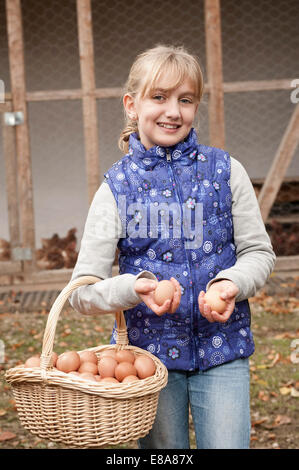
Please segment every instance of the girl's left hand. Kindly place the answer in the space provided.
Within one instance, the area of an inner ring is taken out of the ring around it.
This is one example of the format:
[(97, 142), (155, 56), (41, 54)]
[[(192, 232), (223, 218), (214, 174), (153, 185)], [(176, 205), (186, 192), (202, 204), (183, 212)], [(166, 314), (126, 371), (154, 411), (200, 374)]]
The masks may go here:
[(198, 298), (199, 309), (201, 314), (210, 322), (217, 322), (225, 323), (230, 317), (234, 309), (235, 305), (235, 298), (239, 291), (238, 287), (230, 280), (222, 280), (213, 283), (210, 287), (209, 290), (213, 289), (219, 293), (221, 299), (226, 300), (226, 308), (223, 313), (219, 313), (210, 309), (212, 308), (204, 301), (205, 292), (201, 291)]

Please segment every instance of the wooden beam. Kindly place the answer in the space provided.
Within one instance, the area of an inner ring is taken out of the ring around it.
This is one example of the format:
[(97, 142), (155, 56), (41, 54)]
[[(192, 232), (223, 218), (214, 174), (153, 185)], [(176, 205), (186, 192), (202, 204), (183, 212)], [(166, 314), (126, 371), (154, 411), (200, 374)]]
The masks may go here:
[[(231, 82), (223, 82), (223, 93), (232, 93), (258, 91), (285, 90), (293, 90), (291, 83), (293, 79), (285, 79), (266, 80)], [(63, 89), (61, 90), (43, 90), (26, 92), (26, 101), (29, 102), (54, 101), (65, 100), (82, 100), (82, 89)], [(101, 88), (96, 88), (94, 94), (96, 99), (119, 98), (121, 97), (123, 91), (121, 87), (106, 87)], [(0, 112), (6, 109), (6, 104), (12, 100), (11, 93), (7, 92), (5, 95), (5, 103), (0, 103)], [(204, 89), (204, 93), (209, 94), (210, 92), (210, 87), (209, 83), (206, 83)]]
[[(11, 290), (18, 291), (38, 291), (43, 290), (47, 291), (55, 289), (63, 289), (70, 280), (74, 269), (69, 269), (39, 270), (23, 273), (22, 270), (21, 262), (16, 262), (8, 261), (6, 262), (0, 262), (0, 277), (5, 276), (9, 279), (4, 283), (0, 284), (0, 293), (7, 292)], [(118, 275), (119, 275), (119, 267), (115, 264), (112, 268), (112, 277)], [(19, 278), (14, 279), (15, 274)], [(22, 276), (22, 280), (20, 280), (20, 273)]]
[(299, 140), (299, 104), (297, 104), (283, 136), (278, 149), (260, 192), (258, 199), (263, 220), (266, 221), (270, 212), (286, 173), (288, 167), (291, 162)]
[(30, 251), (32, 260), (25, 262), (24, 267), (29, 269), (33, 267), (35, 256), (35, 235), (32, 182), (31, 161), (26, 96), (25, 73), (23, 38), (22, 16), (20, 0), (6, 0), (7, 27), (9, 54), (10, 75), (13, 111), (18, 111), (23, 113), (24, 120), (23, 124), (15, 126), (16, 138), (17, 166), (18, 178), (18, 193), (20, 217), (20, 226), (22, 247)]
[[(18, 194), (17, 171), (16, 151), (15, 132), (14, 127), (6, 125), (4, 121), (4, 114), (2, 120), (3, 148), (5, 167), (6, 191), (7, 195), (8, 213), (9, 235), (10, 247), (12, 249), (20, 245), (19, 211), (18, 204)], [(7, 112), (11, 111), (12, 107), (12, 102), (7, 103)]]
[(294, 79), (274, 79), (270, 80), (258, 80), (246, 81), (224, 82), (223, 87), (224, 93), (241, 92), (261, 91), (282, 90), (291, 90), (295, 88), (291, 85), (293, 80)]
[(277, 257), (277, 258), (274, 271), (278, 271), (276, 272), (283, 271), (289, 272), (294, 271), (299, 271), (299, 255), (296, 255), (292, 256), (283, 256)]
[(88, 191), (89, 204), (91, 202), (100, 182), (99, 153), (98, 126), (97, 107), (95, 93), (95, 82), (94, 59), (92, 21), (91, 0), (77, 0), (77, 11), (78, 31), (79, 43), (80, 65), (82, 89), (83, 123), (84, 125), (85, 151)]
[(0, 276), (4, 275), (13, 274), (22, 274), (22, 262), (18, 261), (0, 261)]
[(207, 71), (209, 90), (209, 123), (210, 145), (217, 147), (224, 148), (225, 144), (224, 102), (223, 80), (222, 63), (222, 52), (221, 29), (221, 23), (220, 0), (205, 0), (205, 21), (206, 41)]
[[(81, 89), (67, 89), (65, 90), (51, 90), (39, 91), (27, 92), (26, 96), (26, 100), (32, 102), (48, 101), (61, 100), (81, 100), (83, 97), (83, 93)], [(110, 88), (100, 88), (94, 90), (94, 96), (96, 99), (119, 98), (122, 96), (122, 87), (112, 87)]]

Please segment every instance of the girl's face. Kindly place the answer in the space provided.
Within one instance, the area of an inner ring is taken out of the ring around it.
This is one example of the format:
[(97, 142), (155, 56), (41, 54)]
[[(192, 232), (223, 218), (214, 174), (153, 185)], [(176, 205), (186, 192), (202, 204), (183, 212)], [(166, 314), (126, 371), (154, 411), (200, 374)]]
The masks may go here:
[(137, 118), (140, 139), (145, 148), (148, 149), (156, 145), (164, 147), (170, 147), (185, 139), (191, 130), (198, 107), (198, 101), (195, 96), (194, 87), (191, 81), (187, 79), (174, 89), (167, 89), (168, 81), (166, 77), (158, 81), (157, 88), (148, 95), (143, 98), (137, 96), (133, 98), (129, 95), (125, 95), (124, 100), (124, 105), (127, 113), (130, 118)]

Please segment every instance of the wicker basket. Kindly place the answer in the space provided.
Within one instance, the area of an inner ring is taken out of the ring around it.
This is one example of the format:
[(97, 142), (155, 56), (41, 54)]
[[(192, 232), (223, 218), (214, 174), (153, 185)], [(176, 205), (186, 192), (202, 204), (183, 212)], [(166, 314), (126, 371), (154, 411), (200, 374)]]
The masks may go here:
[(127, 349), (132, 351), (137, 355), (144, 354), (152, 358), (156, 365), (156, 371), (154, 376), (127, 384), (117, 384), (101, 382), (93, 382), (72, 374), (66, 374), (52, 367), (51, 358), (56, 327), (59, 315), (65, 302), (72, 291), (82, 285), (92, 284), (101, 280), (92, 276), (83, 276), (69, 283), (61, 292), (55, 301), (49, 314), (44, 334), (40, 367), (26, 368), (22, 365), (9, 369), (6, 373), (6, 381), (10, 383), (21, 423), (28, 430), (42, 438), (48, 439), (72, 447), (90, 448), (118, 444), (138, 439), (146, 435), (152, 427), (155, 418), (159, 393), (162, 388), (166, 386), (168, 378), (167, 369), (158, 358), (146, 351), (136, 347), (128, 345), (128, 340), (125, 320), (123, 312), (116, 312), (117, 334), (117, 340), (116, 345), (104, 345), (87, 349), (96, 353), (98, 357), (103, 350), (110, 349)]

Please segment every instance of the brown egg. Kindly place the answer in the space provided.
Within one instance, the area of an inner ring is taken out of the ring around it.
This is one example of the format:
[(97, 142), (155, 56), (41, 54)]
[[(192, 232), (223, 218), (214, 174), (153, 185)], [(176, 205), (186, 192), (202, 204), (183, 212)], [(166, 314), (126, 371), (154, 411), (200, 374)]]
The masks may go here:
[(155, 301), (158, 305), (162, 305), (165, 301), (169, 299), (172, 300), (174, 295), (175, 290), (174, 286), (171, 281), (167, 280), (163, 280), (159, 282), (154, 294)]
[(80, 352), (79, 355), (81, 360), (81, 364), (84, 362), (91, 362), (97, 365), (98, 363), (98, 359), (95, 353), (91, 351), (82, 351), (84, 352)]
[(94, 375), (88, 372), (82, 372), (84, 373), (80, 373), (80, 377), (84, 379), (91, 380), (96, 382), (96, 379)]
[(135, 356), (134, 353), (128, 350), (121, 350), (117, 352), (116, 353), (115, 358), (119, 363), (122, 362), (129, 362), (133, 364), (135, 360)]
[(68, 351), (58, 356), (57, 363), (56, 361), (56, 366), (60, 371), (68, 373), (68, 372), (75, 371), (80, 367), (80, 358), (79, 354), (75, 351)]
[(119, 382), (116, 378), (112, 377), (103, 377), (105, 378), (101, 378), (100, 382), (103, 382), (114, 383), (118, 384)]
[(128, 362), (121, 362), (116, 366), (115, 371), (115, 376), (117, 380), (121, 382), (126, 376), (131, 375), (137, 375), (137, 371), (135, 367), (132, 363)]
[(40, 365), (40, 358), (38, 356), (35, 356), (28, 358), (25, 363), (25, 367), (28, 368), (35, 367), (39, 367)]
[(100, 374), (102, 378), (109, 377), (114, 377), (115, 369), (118, 363), (117, 362), (114, 358), (109, 356), (102, 357), (98, 365), (98, 370), (99, 376)]
[(204, 299), (206, 302), (211, 308), (213, 310), (219, 313), (223, 313), (226, 310), (227, 306), (226, 302), (220, 298), (219, 293), (213, 290), (207, 290), (209, 291), (205, 294)]
[(143, 355), (137, 357), (134, 363), (134, 365), (137, 371), (137, 374), (140, 379), (144, 379), (146, 378), (154, 375), (156, 368), (156, 366), (154, 362), (150, 357)]
[(125, 377), (124, 378), (122, 381), (122, 383), (128, 383), (137, 381), (141, 380), (136, 376), (134, 375), (130, 375)]
[(56, 361), (57, 363), (58, 356), (56, 352), (52, 352), (52, 364), (54, 368), (56, 365)]
[(100, 359), (101, 361), (102, 357), (107, 357), (105, 356), (113, 357), (115, 360), (116, 352), (114, 349), (107, 349), (109, 350), (105, 350), (101, 352), (100, 353)]
[(79, 373), (89, 372), (94, 375), (96, 375), (98, 372), (98, 366), (93, 362), (82, 362), (78, 370)]

